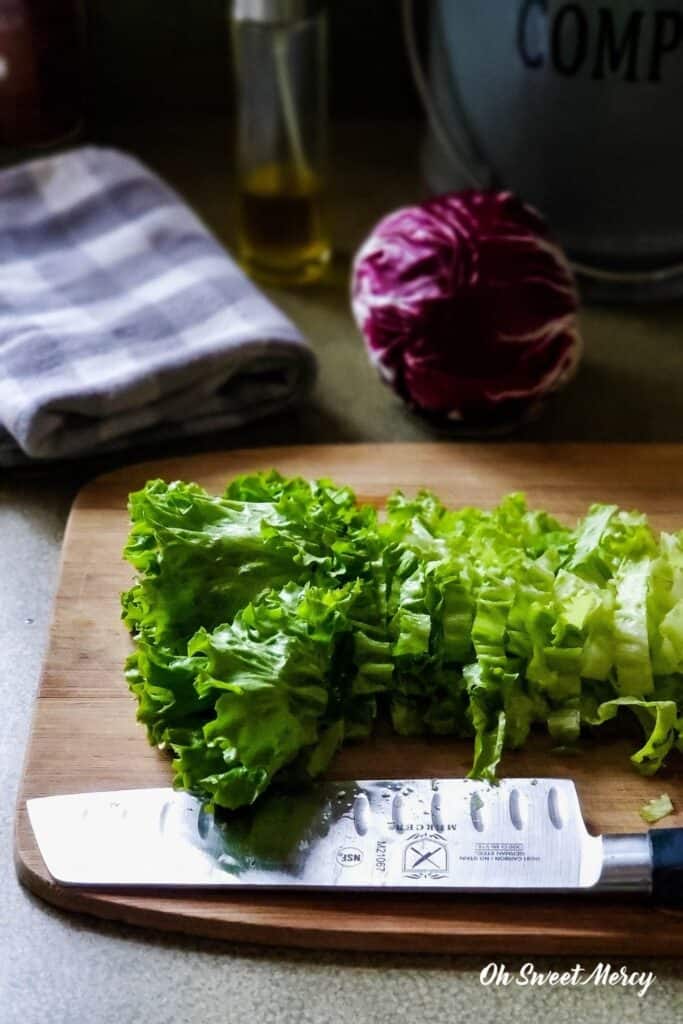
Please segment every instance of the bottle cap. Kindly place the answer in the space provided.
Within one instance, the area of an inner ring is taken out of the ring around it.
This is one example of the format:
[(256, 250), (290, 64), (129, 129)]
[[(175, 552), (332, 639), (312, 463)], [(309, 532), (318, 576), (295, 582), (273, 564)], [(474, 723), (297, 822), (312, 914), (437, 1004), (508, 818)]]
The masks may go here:
[(324, 5), (323, 0), (233, 0), (233, 7), (232, 16), (234, 20), (276, 24), (290, 23), (306, 19), (319, 11)]

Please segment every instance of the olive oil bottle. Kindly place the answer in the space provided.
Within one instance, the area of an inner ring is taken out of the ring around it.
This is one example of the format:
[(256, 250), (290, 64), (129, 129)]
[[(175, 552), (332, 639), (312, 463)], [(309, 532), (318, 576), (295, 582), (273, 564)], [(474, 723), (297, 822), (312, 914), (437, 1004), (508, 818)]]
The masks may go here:
[(237, 102), (238, 257), (251, 276), (272, 284), (303, 284), (318, 280), (326, 270), (331, 250), (325, 223), (324, 192), (326, 149), (326, 22), (324, 5), (318, 0), (234, 0), (232, 24)]

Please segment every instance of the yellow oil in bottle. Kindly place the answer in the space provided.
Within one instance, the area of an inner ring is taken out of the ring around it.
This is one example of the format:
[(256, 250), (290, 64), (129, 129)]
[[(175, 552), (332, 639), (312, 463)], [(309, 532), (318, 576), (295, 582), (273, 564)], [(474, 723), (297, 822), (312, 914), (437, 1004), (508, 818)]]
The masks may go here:
[(244, 175), (240, 185), (238, 215), (238, 243), (240, 260), (248, 272), (266, 283), (279, 284), (298, 284), (311, 282), (320, 279), (330, 259), (330, 247), (324, 227), (321, 179), (311, 172), (283, 164), (272, 163), (262, 166)]

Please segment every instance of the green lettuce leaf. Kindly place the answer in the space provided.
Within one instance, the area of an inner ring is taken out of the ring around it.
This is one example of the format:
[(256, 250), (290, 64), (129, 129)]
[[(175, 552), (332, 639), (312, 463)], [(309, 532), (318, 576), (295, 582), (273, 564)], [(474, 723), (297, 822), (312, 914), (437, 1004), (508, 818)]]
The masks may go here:
[(660, 796), (652, 799), (643, 805), (640, 809), (640, 816), (646, 823), (651, 824), (655, 823), (670, 814), (674, 813), (674, 806), (669, 795), (663, 792)]
[(382, 688), (382, 673), (369, 691), (366, 685), (355, 691), (360, 669), (367, 674), (369, 659), (379, 665), (379, 652), (346, 645), (348, 662), (343, 673), (337, 661), (343, 640), (352, 634), (351, 610), (361, 588), (358, 583), (334, 590), (290, 584), (280, 592), (268, 591), (237, 614), (232, 622), (209, 632), (201, 628), (188, 643), (188, 654), (202, 663), (194, 684), (199, 698), (211, 700), (213, 712), (199, 732), (192, 733), (189, 745), (171, 732), (170, 745), (176, 755), (177, 783), (183, 788), (210, 796), (212, 803), (231, 809), (254, 801), (281, 770), (300, 757), (302, 769), (310, 776), (321, 773), (346, 735), (346, 716), (350, 716), (353, 727), (369, 696)]

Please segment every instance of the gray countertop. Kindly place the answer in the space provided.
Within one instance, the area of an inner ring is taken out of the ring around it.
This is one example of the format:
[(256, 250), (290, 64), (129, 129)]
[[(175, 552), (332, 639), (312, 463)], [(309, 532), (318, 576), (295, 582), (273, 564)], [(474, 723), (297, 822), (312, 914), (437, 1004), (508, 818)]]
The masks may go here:
[[(656, 1024), (673, 1024), (683, 1016), (683, 985), (679, 961), (629, 961), (629, 970), (656, 971), (656, 980), (642, 1000), (633, 989), (592, 985), (562, 988), (519, 986), (483, 987), (478, 972), (491, 958), (415, 957), (368, 954), (334, 954), (236, 946), (154, 934), (57, 912), (19, 887), (12, 867), (12, 830), (15, 800), (57, 576), (61, 537), (70, 503), (79, 486), (106, 465), (94, 462), (6, 474), (0, 481), (0, 702), (0, 765), (5, 793), (0, 840), (0, 1024), (75, 1024), (199, 1022), (387, 1022), (442, 1019), (527, 1020), (551, 1014), (556, 1024), (640, 1019), (644, 1011)], [(346, 289), (348, 255), (378, 215), (418, 194), (416, 131), (412, 125), (344, 126), (337, 129), (335, 172), (333, 181), (335, 234), (342, 255), (327, 284), (303, 293), (270, 292), (306, 331), (320, 357), (321, 373), (316, 393), (309, 407), (204, 444), (238, 446), (299, 442), (425, 440), (435, 436), (429, 426), (407, 413), (371, 373), (349, 316)], [(516, 435), (516, 439), (683, 441), (683, 304), (654, 307), (587, 308), (581, 317), (586, 351), (581, 373), (542, 418)], [(203, 126), (175, 121), (120, 132), (116, 140), (136, 149), (181, 189), (225, 240), (230, 238), (224, 125), (208, 120)], [(576, 960), (532, 958), (538, 970), (567, 970)], [(597, 959), (584, 957), (580, 962), (589, 972)], [(509, 970), (518, 969), (523, 961), (506, 958)]]

